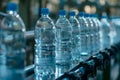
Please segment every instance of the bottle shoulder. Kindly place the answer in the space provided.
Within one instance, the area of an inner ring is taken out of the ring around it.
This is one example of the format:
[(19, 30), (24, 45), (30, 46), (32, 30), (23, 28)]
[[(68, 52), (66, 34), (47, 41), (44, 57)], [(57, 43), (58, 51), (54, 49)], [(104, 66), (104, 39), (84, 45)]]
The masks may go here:
[(78, 18), (79, 23), (87, 23), (87, 20), (85, 18), (79, 17), (81, 18)]
[(73, 27), (78, 27), (79, 29), (80, 25), (80, 24), (78, 20), (76, 19), (78, 18), (69, 18), (69, 21), (72, 27), (75, 28)]
[(57, 26), (55, 27), (58, 27), (61, 28), (59, 27), (64, 28), (68, 28), (66, 27), (72, 28), (72, 27), (68, 19), (66, 18), (58, 18), (58, 20), (57, 20), (55, 25)]
[(87, 27), (89, 26), (87, 20), (85, 18), (81, 17), (79, 19), (78, 17), (79, 24), (80, 22), (80, 27), (84, 27), (82, 26)]
[(26, 28), (25, 30), (25, 25), (23, 21), (19, 15), (20, 14), (8, 14), (7, 16), (2, 19), (1, 24), (2, 28), (4, 29), (18, 31), (16, 30), (21, 31), (25, 32)]
[(44, 17), (41, 17), (41, 18), (37, 20), (36, 26), (40, 28), (55, 28), (55, 25), (51, 18), (47, 17), (42, 18)]
[(86, 20), (89, 25), (93, 25), (93, 20), (90, 18), (86, 18)]
[(103, 26), (110, 27), (110, 24), (107, 20), (103, 19), (101, 21), (102, 28)]
[(79, 24), (79, 20), (78, 22), (77, 18), (69, 18), (69, 22), (72, 23), (74, 23)]

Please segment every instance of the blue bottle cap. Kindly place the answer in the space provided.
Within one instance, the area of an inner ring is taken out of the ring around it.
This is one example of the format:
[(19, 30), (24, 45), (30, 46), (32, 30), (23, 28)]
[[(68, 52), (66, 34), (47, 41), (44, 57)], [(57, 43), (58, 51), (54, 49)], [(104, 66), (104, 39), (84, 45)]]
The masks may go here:
[(95, 18), (94, 14), (89, 14), (89, 16), (93, 18), (94, 16)]
[(59, 15), (64, 15), (62, 16), (66, 15), (66, 11), (64, 10), (59, 10)]
[(69, 15), (71, 16), (75, 16), (75, 11), (70, 11)]
[(8, 3), (7, 4), (7, 11), (16, 11), (17, 13), (18, 9), (18, 5), (15, 3), (10, 2)]
[(87, 12), (86, 14), (85, 12), (84, 17), (90, 17), (90, 16)]
[(98, 14), (94, 14), (95, 17), (98, 18)]
[(44, 15), (49, 14), (49, 9), (47, 8), (41, 8), (41, 14), (46, 14)]
[(107, 18), (107, 16), (103, 15), (102, 14), (102, 18)]
[(78, 16), (83, 17), (85, 13), (83, 12), (79, 12)]

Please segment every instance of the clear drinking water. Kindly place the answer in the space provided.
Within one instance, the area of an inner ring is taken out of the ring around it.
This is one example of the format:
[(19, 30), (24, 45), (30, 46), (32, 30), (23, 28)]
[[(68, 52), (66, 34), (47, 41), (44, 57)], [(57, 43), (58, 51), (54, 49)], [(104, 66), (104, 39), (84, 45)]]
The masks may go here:
[(107, 20), (107, 16), (103, 15), (101, 20), (101, 24), (102, 30), (101, 28), (102, 38), (102, 49), (109, 47), (110, 47), (111, 43), (110, 31), (110, 27), (111, 27), (108, 21)]
[(35, 79), (38, 80), (54, 80), (55, 78), (55, 51), (56, 39), (55, 37), (56, 33), (56, 29), (54, 24), (50, 17), (47, 15), (49, 15), (49, 11), (48, 8), (42, 8), (41, 11), (41, 17), (37, 22), (35, 28), (35, 77), (36, 75)]
[(80, 24), (80, 34), (81, 40), (80, 38), (81, 42), (81, 53), (80, 54), (82, 59), (84, 60), (88, 58), (89, 57), (89, 53), (88, 44), (90, 43), (89, 40), (90, 42), (89, 37), (89, 27), (87, 22), (84, 16), (85, 13), (84, 12), (80, 12), (78, 15), (78, 20)]
[(56, 75), (57, 73), (56, 77), (60, 76), (62, 74), (70, 69), (71, 61), (71, 46), (72, 32), (72, 27), (70, 23), (66, 17), (66, 11), (64, 10), (60, 10), (59, 13), (59, 17), (56, 23), (56, 34), (57, 32), (56, 36), (57, 40), (56, 55)]
[(101, 29), (100, 25), (101, 27), (100, 22), (98, 19), (98, 18), (97, 14), (91, 14), (93, 23), (94, 23), (94, 37), (95, 35), (94, 39), (95, 41), (94, 42), (94, 46), (97, 46), (95, 48), (95, 52), (98, 52), (100, 49), (101, 42), (100, 41), (100, 27)]
[(66, 12), (64, 10), (60, 10), (59, 13), (59, 17), (56, 23), (57, 35), (56, 39), (57, 37), (57, 47), (56, 62), (58, 64), (65, 64), (71, 62), (71, 44), (72, 32), (72, 28), (70, 23), (66, 17), (65, 18)]
[(85, 13), (85, 17), (89, 27), (88, 28), (89, 32), (88, 30), (88, 39), (89, 37), (88, 41), (89, 43), (88, 46), (89, 52), (91, 55), (94, 51), (94, 47), (95, 49), (94, 44), (94, 25), (90, 16), (90, 14)]
[(0, 72), (1, 70), (0, 75), (0, 80), (25, 80), (25, 74), (24, 70), (25, 66), (25, 39), (24, 34), (25, 30), (25, 26), (22, 20), (17, 12), (18, 9), (17, 4), (13, 3), (8, 3), (7, 6), (7, 12), (8, 14), (1, 20), (0, 31), (0, 37), (1, 35), (0, 44)]
[(70, 17), (69, 20), (71, 24), (73, 30), (72, 35), (72, 62), (73, 66), (74, 66), (80, 62), (80, 52), (81, 48), (80, 45), (81, 47), (80, 36), (80, 26), (79, 22), (75, 16), (75, 12), (73, 11), (72, 10), (69, 14)]

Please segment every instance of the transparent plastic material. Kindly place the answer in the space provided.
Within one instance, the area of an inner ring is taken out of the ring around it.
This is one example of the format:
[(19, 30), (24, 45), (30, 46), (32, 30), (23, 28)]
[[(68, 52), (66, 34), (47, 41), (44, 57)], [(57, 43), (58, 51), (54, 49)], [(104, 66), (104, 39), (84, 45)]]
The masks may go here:
[[(100, 39), (100, 26), (101, 28), (100, 22), (97, 17), (97, 14), (91, 14), (91, 22), (92, 20), (94, 27), (93, 29), (94, 33), (93, 31), (94, 35), (94, 44), (93, 45), (94, 49), (94, 53), (98, 52), (100, 49), (100, 44), (101, 46)], [(95, 48), (95, 46), (96, 46), (96, 47)]]
[[(9, 7), (9, 11), (8, 9), (7, 12), (6, 16), (3, 16), (5, 17), (1, 20), (0, 29), (0, 57), (0, 79), (3, 80), (25, 80), (25, 74), (24, 70), (25, 66), (25, 49), (26, 43), (24, 34), (25, 30), (25, 26), (23, 22), (16, 10), (15, 8), (14, 11), (12, 7), (13, 5), (17, 6), (16, 4), (12, 3), (7, 3), (11, 6), (7, 6)], [(12, 6), (10, 5), (13, 4)]]
[(72, 27), (70, 23), (66, 17), (66, 11), (64, 10), (60, 10), (59, 13), (59, 17), (57, 21), (56, 22), (56, 34), (57, 32), (56, 36), (57, 40), (57, 44), (56, 53), (57, 51), (56, 56), (56, 75), (57, 73), (56, 77), (60, 76), (62, 74), (70, 69), (71, 63), (71, 56), (72, 58), (71, 53), (71, 49), (72, 51), (71, 46), (72, 32)]
[(72, 35), (72, 62), (73, 66), (77, 65), (80, 61), (80, 52), (81, 48), (80, 45), (81, 47), (80, 36), (80, 26), (79, 22), (75, 16), (75, 12), (73, 11), (71, 11), (69, 15), (70, 16), (69, 19), (70, 22), (73, 30)]
[(102, 39), (101, 43), (102, 41), (102, 49), (104, 49), (108, 47), (110, 47), (111, 43), (111, 38), (110, 34), (111, 30), (111, 27), (108, 21), (107, 20), (107, 16), (103, 15), (101, 21), (101, 31), (102, 35), (101, 33)]
[(80, 12), (78, 15), (78, 20), (80, 24), (80, 34), (81, 40), (80, 38), (81, 42), (81, 53), (80, 51), (81, 59), (84, 60), (85, 60), (90, 56), (88, 47), (89, 41), (90, 41), (88, 37), (89, 35), (89, 27), (87, 22), (84, 16), (85, 13), (84, 12)]
[(54, 80), (55, 78), (55, 48), (56, 42), (55, 44), (56, 40), (55, 36), (56, 32), (56, 29), (54, 24), (50, 17), (48, 16), (49, 12), (48, 8), (42, 8), (41, 11), (41, 17), (37, 22), (35, 28), (35, 76), (36, 80)]
[(94, 37), (95, 32), (94, 29), (94, 25), (90, 16), (90, 14), (85, 13), (85, 18), (87, 22), (89, 27), (88, 28), (89, 32), (88, 30), (88, 42), (87, 40), (88, 44), (87, 46), (88, 46), (89, 53), (91, 54), (96, 51), (93, 50), (95, 50), (94, 47), (95, 49), (94, 45), (95, 37), (94, 39), (95, 35)]

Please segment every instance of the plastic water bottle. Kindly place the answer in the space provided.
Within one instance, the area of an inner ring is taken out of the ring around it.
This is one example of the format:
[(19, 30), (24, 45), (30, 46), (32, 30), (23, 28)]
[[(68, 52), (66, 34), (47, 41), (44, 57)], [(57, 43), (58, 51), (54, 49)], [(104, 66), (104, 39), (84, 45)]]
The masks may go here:
[[(98, 43), (97, 38), (98, 37), (97, 33), (97, 29), (98, 25), (96, 21), (93, 19), (95, 19), (94, 14), (88, 14), (90, 15), (90, 19), (93, 25), (93, 30), (92, 28), (93, 31), (92, 32), (93, 38), (92, 43), (93, 41), (92, 45), (93, 49), (93, 53), (96, 53), (97, 51), (98, 46), (97, 43)], [(95, 48), (95, 46), (96, 46), (96, 47)]]
[(80, 26), (79, 22), (75, 16), (75, 12), (73, 11), (72, 10), (69, 14), (70, 16), (69, 20), (71, 24), (73, 30), (72, 35), (72, 62), (73, 66), (74, 66), (80, 62), (80, 49), (81, 51), (80, 47), (81, 43), (80, 45)]
[(37, 22), (35, 28), (35, 77), (36, 75), (35, 79), (38, 80), (54, 80), (55, 78), (55, 55), (56, 39), (56, 30), (55, 26), (53, 22), (49, 16), (49, 12), (48, 8), (42, 8), (41, 11), (41, 17)]
[(89, 53), (88, 46), (87, 46), (89, 42), (88, 43), (89, 37), (88, 39), (89, 34), (89, 30), (88, 27), (89, 27), (87, 22), (85, 18), (84, 17), (85, 12), (84, 14), (84, 12), (80, 12), (78, 15), (78, 20), (80, 24), (80, 34), (81, 40), (80, 38), (81, 42), (81, 50), (80, 54), (82, 59), (84, 60), (88, 58), (89, 57)]
[(99, 52), (97, 51), (101, 50), (101, 24), (98, 18), (98, 15), (96, 14), (92, 14), (92, 19), (95, 25), (94, 29), (95, 33), (95, 43), (96, 49), (95, 47), (95, 52)]
[(18, 5), (14, 3), (8, 3), (7, 6), (7, 12), (8, 14), (1, 20), (0, 31), (0, 35), (2, 36), (0, 40), (0, 68), (0, 80), (25, 80), (25, 74), (24, 70), (25, 66), (25, 39), (24, 34), (25, 30), (25, 26), (22, 20), (17, 12), (18, 12)]
[(117, 18), (113, 18), (111, 22), (112, 26), (114, 31), (113, 30), (114, 34), (114, 43), (112, 44), (117, 43), (120, 41), (119, 33), (120, 35), (120, 18), (116, 17)]
[[(93, 25), (93, 53), (97, 53), (95, 52), (99, 51), (99, 47), (100, 43), (99, 42), (99, 37), (98, 39), (99, 35), (99, 25), (97, 21), (96, 15), (94, 14), (90, 14), (90, 20), (92, 21)], [(94, 47), (95, 46), (97, 47)]]
[(94, 47), (95, 49), (94, 44), (94, 26), (92, 20), (90, 16), (90, 14), (85, 13), (85, 17), (89, 27), (88, 28), (89, 32), (88, 30), (88, 46), (87, 44), (89, 51), (90, 54), (94, 53)]
[(102, 32), (102, 49), (109, 47), (110, 47), (111, 43), (110, 30), (110, 25), (108, 21), (107, 20), (107, 16), (103, 15), (102, 16), (101, 22)]
[(56, 22), (56, 31), (57, 35), (56, 33), (57, 37), (56, 36), (57, 40), (57, 46), (56, 53), (57, 51), (56, 56), (56, 72), (57, 70), (56, 75), (57, 73), (56, 77), (60, 76), (62, 74), (70, 69), (71, 61), (71, 45), (72, 31), (72, 27), (70, 23), (66, 17), (66, 11), (64, 10), (59, 10), (59, 17), (57, 21)]
[[(116, 43), (116, 32), (117, 34), (115, 27), (117, 26), (114, 26), (111, 19), (108, 19), (108, 23), (110, 24), (110, 32), (111, 44), (112, 45)], [(117, 21), (116, 20), (116, 22), (117, 22)]]

